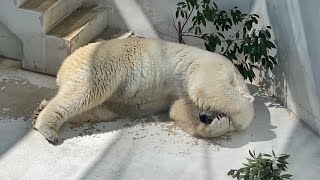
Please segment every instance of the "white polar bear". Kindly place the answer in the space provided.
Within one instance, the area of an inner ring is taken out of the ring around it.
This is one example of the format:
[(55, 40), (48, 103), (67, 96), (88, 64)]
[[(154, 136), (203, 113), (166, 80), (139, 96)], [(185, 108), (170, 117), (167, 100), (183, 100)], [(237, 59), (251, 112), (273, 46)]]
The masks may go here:
[[(71, 120), (82, 121), (94, 120), (104, 121), (123, 116), (138, 116), (150, 114), (170, 109), (170, 117), (184, 130), (193, 135), (207, 138), (216, 137), (228, 132), (239, 129), (245, 129), (253, 119), (253, 99), (243, 78), (231, 61), (219, 54), (210, 52), (202, 49), (181, 44), (146, 38), (135, 38), (116, 39), (89, 44), (80, 48), (67, 57), (61, 66), (57, 75), (57, 83), (60, 87), (57, 94), (51, 101), (43, 101), (34, 115), (33, 126), (38, 131), (51, 143), (57, 142), (59, 129), (64, 122)], [(198, 114), (201, 109), (210, 112), (223, 112), (226, 116), (217, 116), (208, 124), (202, 123), (199, 119)]]

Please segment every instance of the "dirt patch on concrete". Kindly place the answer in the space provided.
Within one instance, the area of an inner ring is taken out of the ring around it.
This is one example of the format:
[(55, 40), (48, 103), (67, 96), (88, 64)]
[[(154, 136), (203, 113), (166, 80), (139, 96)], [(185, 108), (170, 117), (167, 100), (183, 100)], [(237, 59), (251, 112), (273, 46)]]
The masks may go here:
[(27, 121), (30, 117), (35, 108), (40, 104), (41, 100), (46, 99), (51, 99), (57, 91), (56, 89), (52, 89), (41, 87), (41, 88), (35, 85), (31, 84), (27, 81), (21, 80), (13, 80), (9, 79), (5, 80), (0, 80), (0, 116), (7, 117), (15, 117), (13, 118), (24, 117)]

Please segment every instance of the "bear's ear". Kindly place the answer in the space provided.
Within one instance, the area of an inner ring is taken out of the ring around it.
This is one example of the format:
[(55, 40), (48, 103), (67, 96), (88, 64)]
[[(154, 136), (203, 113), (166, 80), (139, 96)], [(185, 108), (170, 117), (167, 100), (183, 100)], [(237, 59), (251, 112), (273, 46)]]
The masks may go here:
[(254, 97), (251, 95), (245, 94), (244, 97), (246, 97), (249, 101), (251, 104), (254, 100)]

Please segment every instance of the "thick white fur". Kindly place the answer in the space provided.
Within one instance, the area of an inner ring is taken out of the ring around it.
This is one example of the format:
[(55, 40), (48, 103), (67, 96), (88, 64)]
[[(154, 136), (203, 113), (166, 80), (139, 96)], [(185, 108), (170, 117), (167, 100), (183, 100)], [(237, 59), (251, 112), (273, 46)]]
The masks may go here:
[[(43, 109), (33, 123), (35, 128), (50, 142), (56, 142), (58, 138), (57, 132), (63, 123), (71, 119), (80, 121), (80, 119), (95, 120), (107, 120), (118, 117), (125, 116), (145, 115), (167, 110), (171, 107), (170, 116), (184, 130), (193, 135), (205, 137), (215, 137), (236, 129), (245, 129), (250, 123), (253, 117), (253, 98), (250, 94), (243, 78), (233, 64), (224, 56), (194, 47), (154, 39), (142, 38), (130, 38), (126, 39), (117, 39), (88, 44), (72, 53), (63, 63), (57, 75), (58, 93), (51, 101), (42, 103)], [(219, 121), (213, 121), (211, 125), (205, 125), (200, 123), (197, 113), (200, 109), (205, 109), (224, 112), (230, 117)]]

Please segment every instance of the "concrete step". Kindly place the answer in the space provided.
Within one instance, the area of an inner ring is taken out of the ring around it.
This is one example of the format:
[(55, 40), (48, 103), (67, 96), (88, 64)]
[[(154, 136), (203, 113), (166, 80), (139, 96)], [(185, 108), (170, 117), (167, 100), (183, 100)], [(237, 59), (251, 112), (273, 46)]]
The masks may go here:
[(46, 32), (58, 22), (82, 4), (83, 0), (29, 0), (20, 6), (20, 8), (31, 11), (37, 12), (41, 14), (41, 18), (40, 21), (42, 21), (43, 27), (43, 31)]
[(27, 1), (20, 6), (20, 8), (29, 10), (39, 12), (44, 12), (48, 9), (54, 4), (60, 0), (29, 0)]
[(14, 0), (14, 3), (16, 7), (19, 7), (28, 1), (29, 0)]
[(123, 39), (134, 36), (133, 32), (131, 31), (118, 28), (111, 27), (107, 27), (107, 28), (103, 30), (103, 32), (96, 37), (91, 41), (89, 42), (96, 42), (104, 40), (117, 39)]
[(80, 47), (86, 44), (91, 40), (102, 32), (105, 28), (107, 24), (107, 17), (106, 8), (99, 7), (92, 5), (84, 4), (79, 7), (52, 28), (46, 35), (46, 57), (47, 65), (43, 72), (47, 74), (56, 75), (57, 71), (59, 68), (63, 60), (75, 50)]

